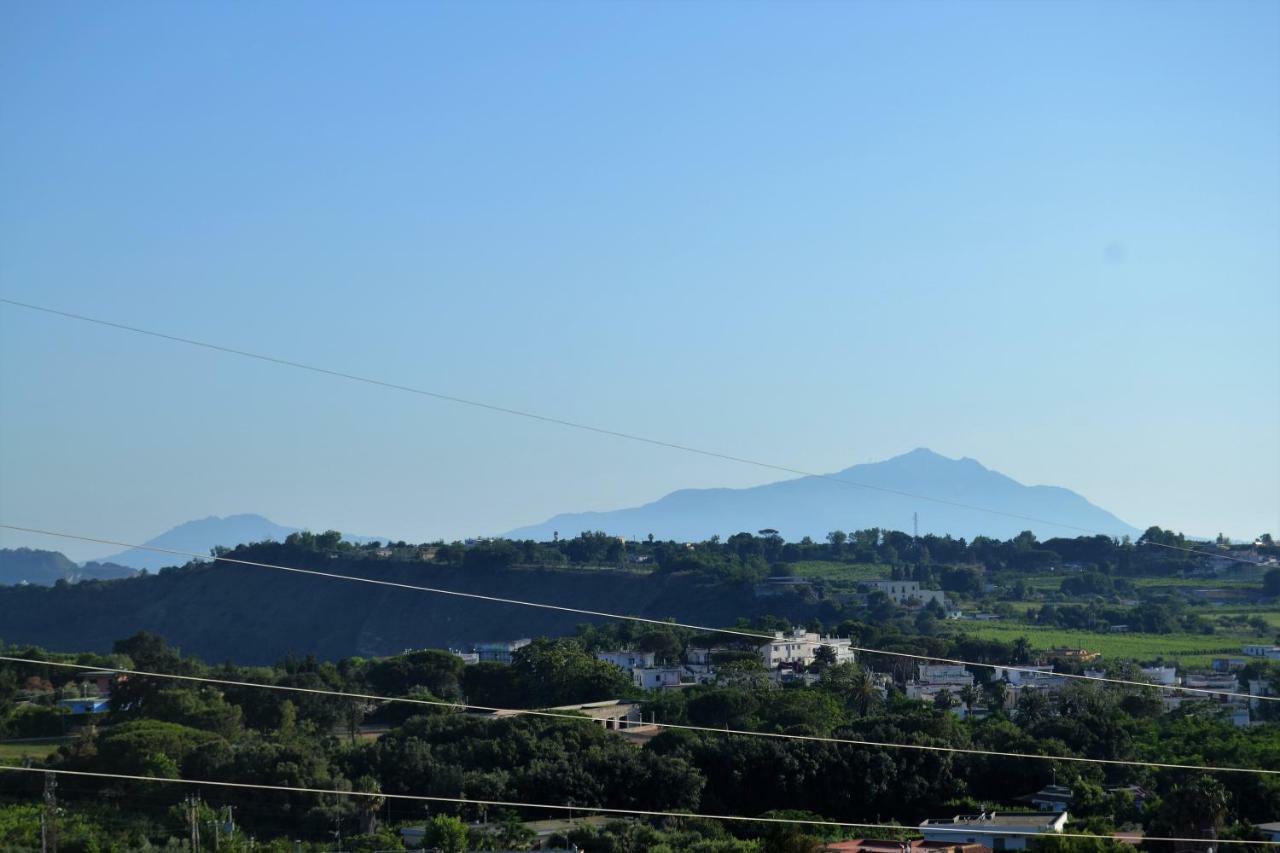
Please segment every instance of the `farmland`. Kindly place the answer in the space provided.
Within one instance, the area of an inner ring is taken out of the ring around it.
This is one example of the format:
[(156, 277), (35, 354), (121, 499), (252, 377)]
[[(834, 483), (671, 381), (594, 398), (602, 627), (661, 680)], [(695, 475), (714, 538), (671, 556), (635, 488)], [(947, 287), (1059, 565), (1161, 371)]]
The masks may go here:
[(1243, 644), (1259, 641), (1256, 632), (1215, 633), (1210, 635), (1185, 633), (1158, 634), (1124, 633), (1120, 634), (1100, 633), (1014, 623), (963, 624), (955, 629), (956, 634), (963, 633), (980, 638), (1010, 642), (1025, 636), (1035, 651), (1042, 651), (1052, 648), (1080, 648), (1101, 653), (1105, 659), (1127, 658), (1146, 663), (1158, 659), (1168, 662), (1176, 661), (1185, 666), (1207, 666), (1213, 657), (1239, 653)]

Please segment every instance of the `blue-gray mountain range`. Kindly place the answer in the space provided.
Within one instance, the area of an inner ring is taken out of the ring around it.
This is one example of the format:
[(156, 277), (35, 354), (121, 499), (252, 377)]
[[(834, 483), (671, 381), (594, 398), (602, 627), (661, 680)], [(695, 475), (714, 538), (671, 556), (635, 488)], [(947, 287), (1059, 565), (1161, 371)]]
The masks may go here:
[(808, 536), (820, 541), (830, 531), (878, 527), (909, 532), (913, 529), (913, 514), (918, 514), (920, 533), (970, 538), (979, 535), (1008, 538), (1029, 529), (1042, 539), (1099, 533), (1136, 537), (1142, 532), (1069, 489), (1051, 486), (1026, 486), (969, 458), (950, 459), (923, 447), (887, 460), (854, 466), (823, 477), (810, 476), (741, 489), (718, 488), (678, 490), (646, 505), (609, 511), (560, 514), (544, 522), (510, 531), (507, 537), (549, 540), (557, 533), (562, 538), (597, 530), (630, 538), (642, 538), (651, 533), (658, 539), (695, 540), (772, 528), (791, 541)]
[[(301, 532), (300, 528), (282, 526), (258, 514), (240, 514), (223, 517), (211, 516), (181, 524), (143, 543), (148, 546), (195, 554), (207, 555), (216, 546), (230, 547), (264, 541), (282, 541), (292, 533)], [(101, 559), (102, 561), (138, 569), (156, 570), (163, 567), (183, 564), (188, 560), (183, 556), (139, 549), (130, 549)], [(356, 536), (343, 533), (347, 541), (359, 543), (371, 542), (374, 537)]]
[[(215, 546), (230, 547), (264, 541), (281, 541), (301, 529), (277, 524), (258, 514), (239, 514), (223, 517), (212, 516), (183, 523), (143, 543), (145, 545), (182, 553), (167, 553), (136, 548), (130, 549), (78, 565), (59, 552), (24, 548), (0, 550), (0, 585), (26, 583), (37, 585), (52, 585), (58, 581), (102, 580), (134, 576), (141, 570), (154, 571), (169, 566), (182, 565), (188, 561), (186, 554), (208, 555)], [(351, 542), (369, 542), (371, 538), (343, 534)]]

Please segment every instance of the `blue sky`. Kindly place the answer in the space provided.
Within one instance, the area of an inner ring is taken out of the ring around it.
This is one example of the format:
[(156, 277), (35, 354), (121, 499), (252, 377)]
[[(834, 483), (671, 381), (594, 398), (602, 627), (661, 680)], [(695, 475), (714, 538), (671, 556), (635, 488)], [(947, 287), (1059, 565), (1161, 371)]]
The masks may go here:
[[(4, 296), (806, 469), (829, 472), (922, 446), (979, 460), (1024, 482), (1068, 486), (1133, 523), (1247, 537), (1280, 527), (1280, 13), (1277, 3), (610, 3), (8, 4), (0, 12), (0, 285)], [(0, 514), (5, 520), (137, 540), (192, 517), (250, 511), (290, 524), (420, 539), (494, 533), (560, 512), (635, 504), (683, 486), (744, 485), (777, 479), (757, 469), (561, 430), (0, 307)], [(76, 558), (110, 549), (64, 546)], [(53, 544), (5, 534), (4, 544)]]

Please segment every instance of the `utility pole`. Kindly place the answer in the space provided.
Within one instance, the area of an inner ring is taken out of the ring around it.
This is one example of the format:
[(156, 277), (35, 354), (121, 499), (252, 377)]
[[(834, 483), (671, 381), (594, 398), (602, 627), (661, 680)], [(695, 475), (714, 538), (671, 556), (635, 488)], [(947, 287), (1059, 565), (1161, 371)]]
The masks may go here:
[(45, 773), (43, 797), (44, 803), (44, 811), (42, 815), (42, 853), (57, 853), (58, 847), (57, 803), (56, 792), (57, 782), (55, 774)]
[(913, 512), (913, 539), (918, 541), (918, 512)]
[(189, 842), (192, 853), (200, 849), (199, 819), (199, 799), (197, 795), (193, 794), (188, 796), (186, 800), (189, 829)]

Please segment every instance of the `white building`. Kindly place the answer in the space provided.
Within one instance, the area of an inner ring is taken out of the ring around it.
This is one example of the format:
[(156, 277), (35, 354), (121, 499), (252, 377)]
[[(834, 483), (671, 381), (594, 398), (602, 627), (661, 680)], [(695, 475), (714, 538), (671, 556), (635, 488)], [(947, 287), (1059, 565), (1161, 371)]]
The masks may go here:
[(1068, 820), (1068, 812), (993, 812), (976, 815), (958, 815), (949, 819), (926, 820), (918, 826), (925, 841), (953, 844), (974, 843), (982, 844), (993, 850), (1023, 850), (1038, 836), (1061, 833)]
[(1271, 644), (1263, 645), (1252, 644), (1242, 646), (1242, 653), (1247, 656), (1254, 657), (1260, 657), (1275, 660), (1280, 659), (1280, 646), (1270, 645)]
[[(1198, 673), (1188, 673), (1183, 680), (1184, 686), (1201, 690), (1221, 691), (1234, 693), (1239, 691), (1239, 685), (1236, 675), (1231, 673), (1196, 672)], [(1213, 698), (1222, 700), (1228, 697), (1217, 696)]]
[(963, 665), (949, 664), (919, 664), (917, 668), (917, 678), (905, 684), (905, 695), (910, 699), (932, 702), (940, 692), (945, 690), (958, 700), (958, 695), (961, 690), (974, 685), (974, 677)]
[(1040, 681), (1050, 678), (1054, 675), (1054, 667), (1050, 665), (1042, 665), (1034, 666), (1028, 665), (1015, 668), (1010, 668), (997, 666), (993, 668), (993, 677), (997, 680), (1003, 679), (1016, 686), (1027, 682)]
[(631, 670), (632, 679), (636, 687), (649, 690), (680, 687), (682, 680), (682, 667), (638, 667)]
[(897, 604), (904, 604), (913, 601), (923, 605), (935, 601), (945, 606), (947, 602), (944, 593), (940, 590), (921, 589), (919, 581), (887, 580), (863, 581), (862, 586), (869, 590), (882, 592)]
[(607, 662), (629, 671), (639, 668), (653, 667), (655, 663), (655, 653), (630, 650), (609, 650), (596, 652), (595, 657), (599, 660)]
[(775, 632), (773, 640), (758, 647), (765, 666), (771, 669), (783, 665), (810, 665), (814, 662), (817, 649), (822, 646), (832, 647), (836, 654), (836, 663), (851, 662), (856, 659), (849, 639), (823, 636), (816, 633), (797, 629), (789, 633)]
[(531, 643), (531, 639), (526, 638), (509, 641), (485, 642), (475, 644), (475, 652), (478, 658), (478, 662), (486, 662), (511, 663), (515, 652)]
[(1148, 666), (1140, 669), (1153, 683), (1168, 686), (1173, 686), (1178, 683), (1176, 667), (1167, 666)]

